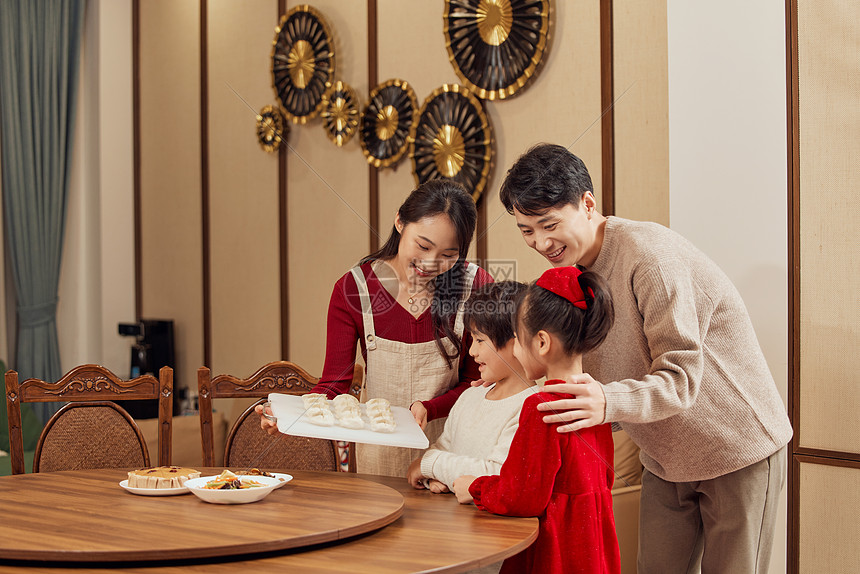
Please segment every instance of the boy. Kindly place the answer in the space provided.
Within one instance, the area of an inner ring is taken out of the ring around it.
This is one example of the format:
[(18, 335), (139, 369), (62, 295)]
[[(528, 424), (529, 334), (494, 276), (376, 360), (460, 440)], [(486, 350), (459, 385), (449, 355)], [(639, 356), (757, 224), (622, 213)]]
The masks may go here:
[(465, 304), (464, 319), (472, 335), (472, 344), (469, 351), (477, 363), (484, 381), (496, 383), (492, 386), (468, 388), (458, 399), (449, 415), (440, 438), (419, 458), (410, 465), (406, 478), (414, 488), (427, 488), (436, 493), (449, 492), (456, 478), (465, 474), (478, 476), (498, 474), (507, 456), (510, 445), (518, 426), (520, 410), (525, 399), (532, 394), (534, 382), (527, 380), (520, 364), (513, 355), (514, 335), (512, 320), (516, 299), (526, 286), (510, 280), (485, 285), (474, 292)]

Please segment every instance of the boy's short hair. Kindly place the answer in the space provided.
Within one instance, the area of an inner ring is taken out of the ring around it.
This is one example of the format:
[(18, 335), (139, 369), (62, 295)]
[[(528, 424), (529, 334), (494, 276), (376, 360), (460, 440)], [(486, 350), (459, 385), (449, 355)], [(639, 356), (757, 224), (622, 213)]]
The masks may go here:
[(515, 281), (501, 281), (484, 285), (474, 291), (464, 305), (464, 322), (471, 331), (478, 331), (488, 337), (496, 348), (504, 347), (514, 336), (513, 320), (518, 300), (525, 293), (526, 285)]
[(508, 213), (513, 214), (515, 209), (525, 215), (541, 215), (549, 209), (570, 204), (578, 206), (585, 192), (590, 190), (593, 194), (593, 185), (589, 172), (581, 159), (560, 145), (542, 143), (531, 148), (520, 157), (509, 170), (500, 189), (500, 198)]

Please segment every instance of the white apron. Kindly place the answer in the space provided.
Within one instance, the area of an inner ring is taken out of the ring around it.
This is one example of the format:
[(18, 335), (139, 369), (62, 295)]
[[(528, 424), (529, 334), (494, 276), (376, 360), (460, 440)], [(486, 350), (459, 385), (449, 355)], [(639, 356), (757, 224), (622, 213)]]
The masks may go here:
[[(407, 343), (376, 337), (370, 298), (364, 274), (358, 266), (351, 270), (357, 285), (362, 309), (366, 354), (366, 369), (362, 394), (363, 403), (372, 398), (385, 398), (394, 406), (409, 408), (414, 401), (426, 401), (445, 393), (459, 382), (459, 355), (452, 359), (450, 369), (440, 353), (435, 341), (420, 343)], [(409, 464), (424, 452), (417, 449), (361, 444), (356, 444), (356, 463), (358, 472), (379, 475), (405, 477)], [(445, 417), (427, 423), (424, 431), (432, 445), (440, 435), (444, 425)], [(462, 300), (468, 298), (477, 269), (476, 265), (468, 265), (464, 283), (468, 286)], [(463, 319), (463, 306), (459, 305), (453, 332), (462, 340), (464, 328)], [(454, 354), (454, 344), (445, 337), (442, 342), (448, 354)]]

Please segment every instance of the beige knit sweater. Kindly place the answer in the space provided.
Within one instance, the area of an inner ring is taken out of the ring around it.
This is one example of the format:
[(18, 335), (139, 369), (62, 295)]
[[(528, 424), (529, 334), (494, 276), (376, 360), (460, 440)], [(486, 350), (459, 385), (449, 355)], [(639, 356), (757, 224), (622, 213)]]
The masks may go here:
[(583, 369), (603, 384), (606, 397), (606, 422), (618, 422), (640, 447), (642, 462), (649, 471), (670, 482), (701, 481), (726, 474), (769, 457), (791, 439), (792, 428), (739, 293), (717, 265), (680, 235), (660, 225), (609, 217), (606, 223), (604, 241), (597, 259), (590, 269), (607, 279), (615, 307), (615, 323), (604, 344), (584, 357)]
[(497, 475), (506, 458), (519, 423), (519, 417), (523, 401), (537, 391), (536, 387), (528, 387), (516, 394), (500, 400), (488, 400), (485, 395), (493, 387), (474, 387), (466, 390), (456, 401), (445, 423), (444, 429), (439, 438), (423, 455), (421, 465), (422, 476), (442, 481), (452, 490), (453, 480), (464, 475), (482, 476), (487, 475)]

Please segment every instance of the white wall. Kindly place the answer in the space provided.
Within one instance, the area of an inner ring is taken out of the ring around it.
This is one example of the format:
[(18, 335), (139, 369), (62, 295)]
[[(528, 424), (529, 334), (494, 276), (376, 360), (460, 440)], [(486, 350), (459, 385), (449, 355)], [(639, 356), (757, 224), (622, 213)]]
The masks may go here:
[[(670, 226), (701, 248), (725, 270), (745, 299), (760, 342), (784, 401), (787, 394), (787, 174), (785, 40), (785, 3), (779, 0), (751, 3), (739, 0), (711, 3), (668, 0)], [(770, 573), (786, 572), (786, 493), (784, 489)]]
[(75, 139), (58, 304), (58, 335), (63, 373), (78, 364), (99, 362), (123, 378), (129, 376), (131, 340), (117, 335), (117, 323), (134, 321), (132, 80), (131, 0), (89, 0), (86, 9), (75, 130)]

